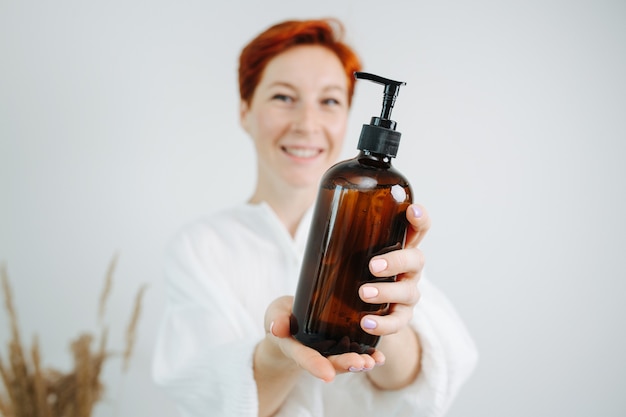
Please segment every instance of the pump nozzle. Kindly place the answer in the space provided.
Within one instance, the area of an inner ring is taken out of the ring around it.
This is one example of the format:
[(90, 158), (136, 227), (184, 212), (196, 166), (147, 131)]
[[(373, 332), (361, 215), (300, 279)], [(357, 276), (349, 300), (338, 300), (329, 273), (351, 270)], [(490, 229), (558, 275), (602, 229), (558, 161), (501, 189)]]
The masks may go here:
[(392, 158), (396, 156), (401, 136), (400, 132), (396, 132), (396, 122), (390, 119), (392, 110), (399, 92), (400, 86), (406, 85), (406, 83), (392, 80), (373, 74), (362, 72), (354, 72), (355, 79), (365, 79), (385, 86), (381, 113), (381, 117), (372, 117), (369, 125), (363, 125), (358, 145), (358, 149), (377, 154), (385, 155)]
[(356, 79), (365, 79), (385, 86), (382, 107), (380, 118), (373, 118), (371, 125), (382, 126), (388, 128), (395, 129), (396, 123), (390, 119), (392, 110), (395, 103), (396, 98), (399, 94), (400, 86), (406, 85), (406, 82), (396, 81), (385, 78), (374, 74), (363, 72), (355, 72), (354, 75)]

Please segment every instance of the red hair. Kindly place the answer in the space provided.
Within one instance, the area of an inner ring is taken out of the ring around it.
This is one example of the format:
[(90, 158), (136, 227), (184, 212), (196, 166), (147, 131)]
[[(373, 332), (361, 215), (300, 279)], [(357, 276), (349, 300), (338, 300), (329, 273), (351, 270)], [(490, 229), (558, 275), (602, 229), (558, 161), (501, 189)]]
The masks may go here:
[(336, 19), (325, 19), (321, 20), (287, 21), (271, 26), (248, 43), (242, 50), (239, 60), (239, 82), (240, 96), (243, 101), (249, 103), (252, 99), (257, 86), (268, 63), (276, 56), (292, 47), (302, 45), (318, 45), (327, 48), (335, 54), (343, 65), (347, 79), (348, 91), (348, 100), (350, 105), (353, 96), (355, 80), (353, 74), (361, 69), (361, 63), (355, 52), (346, 44), (342, 41), (344, 30), (342, 23)]

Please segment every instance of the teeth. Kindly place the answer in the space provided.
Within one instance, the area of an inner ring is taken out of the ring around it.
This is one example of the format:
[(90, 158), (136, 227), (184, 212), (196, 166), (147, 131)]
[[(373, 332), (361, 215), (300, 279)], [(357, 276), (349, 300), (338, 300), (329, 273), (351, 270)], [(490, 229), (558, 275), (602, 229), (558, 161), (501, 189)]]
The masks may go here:
[(296, 157), (301, 158), (311, 158), (316, 156), (320, 153), (318, 149), (304, 148), (284, 148), (287, 153)]

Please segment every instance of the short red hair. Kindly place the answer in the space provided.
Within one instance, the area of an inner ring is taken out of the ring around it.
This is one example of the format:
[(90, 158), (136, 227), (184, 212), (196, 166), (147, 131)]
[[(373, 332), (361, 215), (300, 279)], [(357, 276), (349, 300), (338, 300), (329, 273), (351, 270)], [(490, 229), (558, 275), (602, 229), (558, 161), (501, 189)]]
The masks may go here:
[(247, 103), (251, 101), (257, 86), (268, 63), (276, 56), (292, 47), (302, 45), (319, 45), (327, 48), (335, 54), (343, 65), (347, 79), (349, 105), (353, 96), (355, 80), (353, 75), (355, 71), (361, 71), (361, 63), (355, 52), (342, 40), (344, 33), (344, 27), (338, 19), (324, 19), (322, 20), (285, 21), (270, 27), (256, 37), (243, 48), (239, 60), (239, 86), (241, 99)]

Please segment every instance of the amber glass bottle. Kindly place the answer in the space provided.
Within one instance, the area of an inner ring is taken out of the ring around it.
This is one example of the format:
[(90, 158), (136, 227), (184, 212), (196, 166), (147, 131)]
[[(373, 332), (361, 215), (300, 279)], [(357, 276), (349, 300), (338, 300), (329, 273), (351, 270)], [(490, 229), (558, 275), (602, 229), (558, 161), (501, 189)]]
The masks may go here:
[(364, 125), (359, 142), (359, 154), (354, 158), (339, 163), (330, 168), (322, 178), (295, 297), (291, 322), (291, 331), (295, 338), (326, 356), (348, 352), (369, 353), (376, 346), (380, 338), (365, 332), (360, 326), (361, 317), (368, 314), (386, 315), (390, 306), (363, 302), (357, 291), (363, 283), (394, 280), (396, 277), (376, 278), (369, 271), (369, 261), (374, 256), (404, 247), (407, 227), (406, 210), (413, 198), (408, 180), (391, 165), (391, 159), (396, 156), (401, 134), (395, 130), (396, 123), (389, 119), (400, 86), (405, 84), (366, 73), (355, 73), (356, 77), (386, 85), (381, 117), (374, 117), (369, 125)]

